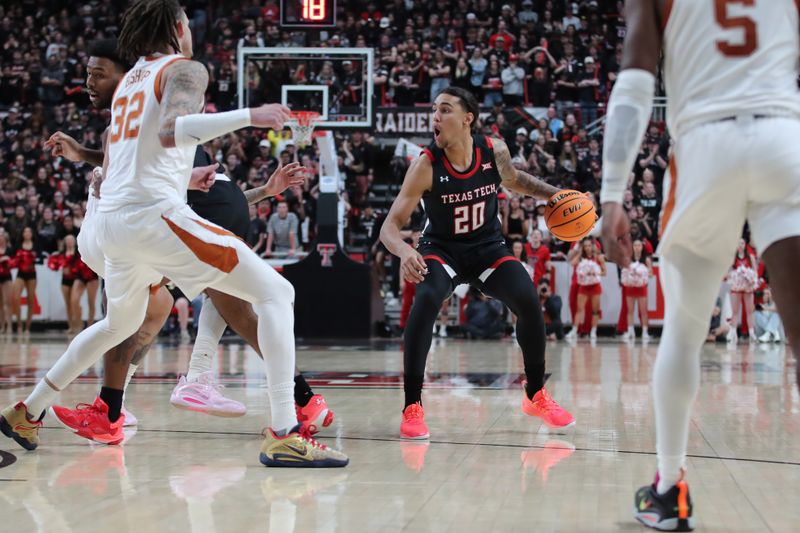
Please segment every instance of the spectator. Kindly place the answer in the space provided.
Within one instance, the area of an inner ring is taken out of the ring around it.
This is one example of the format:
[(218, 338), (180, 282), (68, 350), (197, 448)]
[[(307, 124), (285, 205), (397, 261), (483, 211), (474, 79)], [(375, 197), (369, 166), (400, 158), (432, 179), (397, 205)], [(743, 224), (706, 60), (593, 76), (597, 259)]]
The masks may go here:
[(433, 102), (438, 94), (443, 90), (450, 86), (451, 69), (446, 59), (442, 50), (435, 50), (433, 61), (428, 65), (427, 73), (431, 79), (430, 92), (430, 102)]
[(564, 325), (561, 316), (563, 304), (560, 296), (551, 292), (551, 284), (547, 278), (544, 278), (539, 281), (538, 286), (539, 296), (543, 309), (546, 328), (546, 334), (549, 340), (560, 340), (564, 339)]
[(470, 83), (474, 94), (479, 101), (483, 101), (483, 89), (484, 81), (489, 62), (483, 55), (480, 47), (476, 46), (473, 51), (468, 63), (471, 69)]
[(551, 255), (550, 249), (543, 243), (543, 231), (537, 228), (530, 232), (529, 242), (525, 246), (527, 259), (534, 271), (533, 276), (534, 284), (538, 285), (542, 279), (550, 279), (550, 274), (552, 270)]
[(513, 107), (522, 105), (524, 89), (523, 85), (525, 78), (525, 70), (518, 65), (519, 57), (517, 54), (510, 54), (508, 66), (502, 71), (501, 75), (503, 86), (503, 101), (506, 106)]
[(254, 252), (260, 255), (266, 250), (266, 243), (267, 223), (264, 218), (269, 212), (269, 203), (265, 201), (258, 204), (250, 204), (249, 208), (250, 224), (248, 230), (246, 242)]
[(471, 288), (468, 302), (465, 311), (466, 321), (463, 326), (466, 337), (472, 339), (497, 339), (501, 337), (505, 329), (505, 323), (503, 319), (503, 304), (496, 300), (490, 299), (487, 296), (476, 289)]
[(577, 76), (578, 99), (580, 103), (581, 111), (581, 120), (584, 125), (594, 123), (597, 119), (597, 109), (598, 89), (600, 84), (594, 58), (588, 55), (584, 61), (584, 69)]
[(508, 207), (503, 211), (502, 230), (505, 237), (510, 241), (524, 241), (528, 234), (528, 221), (526, 215), (521, 206), (520, 198), (516, 194), (512, 194), (509, 201)]
[(494, 56), (490, 56), (489, 63), (484, 78), (484, 83), (482, 87), (484, 91), (484, 106), (492, 106), (503, 102), (503, 88), (502, 73), (499, 60)]
[(765, 287), (763, 294), (763, 299), (759, 310), (755, 311), (755, 318), (758, 332), (762, 332), (758, 338), (759, 342), (765, 343), (774, 342), (782, 342), (785, 336), (783, 332), (783, 328), (779, 314), (778, 314), (776, 305), (772, 298), (770, 287)]
[(727, 321), (723, 320), (722, 313), (722, 303), (720, 298), (718, 298), (713, 309), (709, 327), (709, 333), (706, 339), (706, 342), (725, 342), (730, 329)]
[(453, 73), (452, 80), (452, 85), (458, 87), (468, 90), (471, 90), (472, 86), (472, 71), (470, 66), (464, 56), (459, 56), (456, 62), (456, 66)]
[(297, 216), (293, 213), (289, 213), (288, 203), (285, 201), (279, 201), (277, 205), (277, 212), (270, 217), (267, 226), (267, 232), (268, 234), (265, 255), (268, 257), (276, 253), (284, 253), (290, 257), (294, 256), (296, 252), (297, 240), (297, 234), (299, 222)]

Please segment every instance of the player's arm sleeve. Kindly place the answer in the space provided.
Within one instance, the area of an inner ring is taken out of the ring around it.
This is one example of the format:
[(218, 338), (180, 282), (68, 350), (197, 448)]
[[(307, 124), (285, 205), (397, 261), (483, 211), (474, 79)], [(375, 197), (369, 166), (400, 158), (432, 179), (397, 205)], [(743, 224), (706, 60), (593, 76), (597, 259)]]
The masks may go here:
[(196, 146), (202, 144), (236, 130), (251, 126), (250, 110), (246, 108), (217, 113), (202, 113), (180, 116), (175, 121), (175, 146), (180, 148)]
[(620, 73), (609, 100), (603, 151), (603, 175), (600, 199), (601, 203), (612, 202), (621, 203), (627, 183), (628, 177), (636, 157), (651, 114), (655, 89), (655, 76), (646, 70), (638, 69), (626, 69)]

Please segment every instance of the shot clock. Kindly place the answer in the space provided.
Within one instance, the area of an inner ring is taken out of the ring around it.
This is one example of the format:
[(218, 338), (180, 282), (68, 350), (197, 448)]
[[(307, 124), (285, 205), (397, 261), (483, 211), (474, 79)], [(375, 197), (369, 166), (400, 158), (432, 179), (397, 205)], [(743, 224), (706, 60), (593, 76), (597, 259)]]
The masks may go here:
[(336, 23), (336, 0), (281, 0), (280, 5), (280, 25), (285, 28), (308, 28), (306, 29), (333, 27)]

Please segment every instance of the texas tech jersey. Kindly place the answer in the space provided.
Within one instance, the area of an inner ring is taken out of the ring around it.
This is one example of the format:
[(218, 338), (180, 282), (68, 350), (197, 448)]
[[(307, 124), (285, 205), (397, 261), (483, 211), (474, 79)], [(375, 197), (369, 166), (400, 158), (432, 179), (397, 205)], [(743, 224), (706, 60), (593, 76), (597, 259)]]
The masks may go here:
[(495, 162), (491, 139), (482, 135), (472, 134), (474, 150), (471, 166), (464, 172), (457, 172), (448, 160), (443, 150), (432, 143), (423, 151), (430, 160), (432, 167), (432, 188), (423, 195), (423, 205), (428, 219), (423, 238), (436, 241), (467, 241), (502, 240), (502, 234), (498, 206), (498, 193), (501, 181)]
[(734, 116), (743, 113), (772, 115), (777, 114), (800, 115), (800, 94), (797, 87), (800, 34), (798, 30), (798, 3), (794, 0), (741, 1), (725, 0), (671, 0), (663, 17), (664, 31), (664, 71), (668, 105), (667, 120), (670, 130), (678, 135), (692, 125)]

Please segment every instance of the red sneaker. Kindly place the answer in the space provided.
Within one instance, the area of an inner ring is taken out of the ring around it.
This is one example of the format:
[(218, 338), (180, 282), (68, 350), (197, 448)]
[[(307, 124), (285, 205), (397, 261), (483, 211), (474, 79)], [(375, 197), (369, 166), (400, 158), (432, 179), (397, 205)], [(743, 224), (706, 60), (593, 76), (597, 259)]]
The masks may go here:
[(554, 429), (570, 427), (575, 424), (574, 417), (567, 411), (560, 406), (549, 394), (544, 387), (534, 395), (532, 399), (528, 399), (526, 389), (527, 381), (523, 381), (523, 391), (522, 410), (525, 414), (539, 417), (548, 428)]
[(122, 430), (125, 418), (122, 413), (116, 422), (111, 423), (108, 417), (108, 405), (98, 396), (93, 404), (81, 403), (73, 410), (58, 406), (53, 406), (52, 409), (55, 416), (61, 424), (70, 429), (74, 430), (77, 435), (96, 442), (113, 445), (120, 444), (125, 438)]
[(424, 420), (424, 410), (420, 402), (417, 403), (407, 406), (403, 412), (403, 419), (400, 428), (400, 432), (401, 438), (417, 440), (418, 439), (429, 439), (429, 432)]
[(302, 423), (309, 430), (311, 434), (316, 434), (324, 427), (330, 426), (334, 418), (334, 412), (328, 408), (325, 400), (322, 395), (317, 394), (312, 396), (308, 403), (305, 407), (301, 407), (299, 404), (295, 404), (298, 422)]

